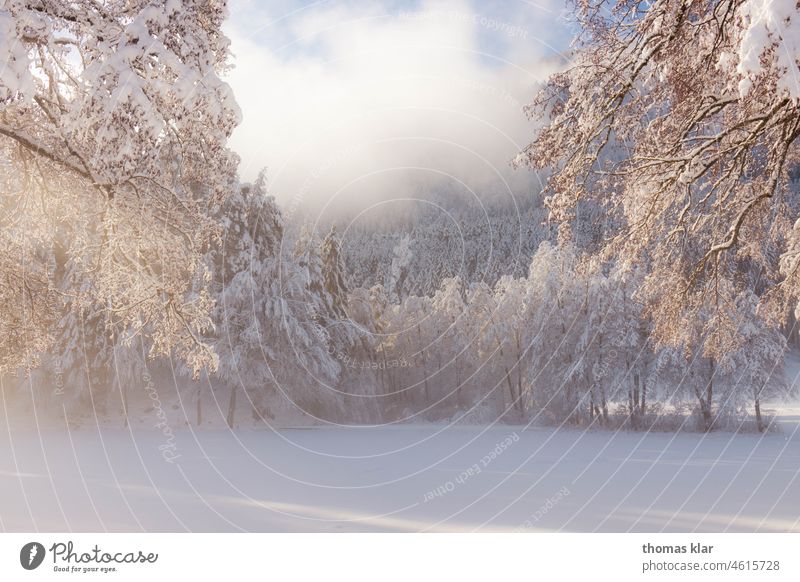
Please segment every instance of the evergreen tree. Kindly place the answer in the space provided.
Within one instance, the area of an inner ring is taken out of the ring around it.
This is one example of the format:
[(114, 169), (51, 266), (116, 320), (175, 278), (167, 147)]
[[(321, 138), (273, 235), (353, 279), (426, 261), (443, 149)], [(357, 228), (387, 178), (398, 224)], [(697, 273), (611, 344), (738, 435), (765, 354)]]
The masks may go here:
[(228, 425), (234, 426), (237, 392), (242, 387), (256, 418), (272, 415), (271, 406), (288, 404), (301, 409), (312, 405), (322, 395), (313, 389), (318, 381), (335, 381), (340, 370), (328, 349), (329, 336), (315, 321), (317, 299), (310, 295), (308, 264), (302, 267), (290, 257), (283, 257), (281, 252), (284, 229), (283, 219), (273, 197), (267, 195), (263, 171), (253, 186), (243, 186), (229, 199), (221, 210), (224, 221), (224, 237), (222, 247), (212, 253), (211, 260), (220, 277), (217, 283), (217, 302), (214, 313), (218, 328), (216, 343), (221, 359), (219, 374), (230, 390)]
[(346, 272), (342, 252), (341, 242), (338, 236), (334, 225), (322, 243), (321, 252), (323, 283), (330, 302), (330, 313), (340, 319), (346, 318), (346, 311), (348, 287), (346, 280)]

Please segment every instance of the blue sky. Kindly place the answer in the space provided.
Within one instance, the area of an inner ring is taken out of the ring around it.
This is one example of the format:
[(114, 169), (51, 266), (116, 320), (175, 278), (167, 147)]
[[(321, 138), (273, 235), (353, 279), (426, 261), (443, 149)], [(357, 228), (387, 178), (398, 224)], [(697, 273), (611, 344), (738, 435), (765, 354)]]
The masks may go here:
[(530, 190), (534, 176), (510, 170), (508, 163), (531, 135), (531, 127), (521, 110), (547, 75), (564, 66), (570, 31), (561, 2), (479, 2), (471, 0), (363, 1), (232, 0), (227, 28), (236, 67), (229, 78), (245, 116), (231, 143), (242, 157), (241, 175), (248, 180), (266, 165), (274, 193), (281, 200), (320, 206), (411, 195), (440, 186), (466, 188), (467, 192)]
[(254, 40), (264, 47), (290, 58), (298, 54), (324, 54), (324, 49), (315, 38), (300, 38), (293, 28), (298, 21), (315, 14), (341, 11), (377, 21), (402, 18), (409, 14), (438, 13), (443, 17), (476, 16), (476, 36), (480, 50), (492, 55), (505, 55), (512, 52), (515, 44), (527, 40), (532, 50), (542, 53), (565, 50), (570, 38), (568, 23), (564, 19), (565, 4), (560, 2), (513, 0), (466, 1), (457, 3), (412, 1), (386, 1), (382, 2), (327, 0), (233, 0), (230, 5), (230, 24), (240, 33)]

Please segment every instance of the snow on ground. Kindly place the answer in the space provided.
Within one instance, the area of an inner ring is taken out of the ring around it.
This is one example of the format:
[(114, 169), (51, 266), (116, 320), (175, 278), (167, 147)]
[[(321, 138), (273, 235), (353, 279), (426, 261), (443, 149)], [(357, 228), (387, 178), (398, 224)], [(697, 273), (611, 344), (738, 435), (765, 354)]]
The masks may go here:
[(788, 531), (800, 531), (800, 434), (797, 430), (800, 409), (781, 410), (781, 432), (768, 434), (673, 434), (563, 430), (501, 426), (487, 427), (407, 426), (375, 428), (327, 428), (267, 430), (177, 430), (171, 441), (160, 431), (134, 429), (0, 429), (0, 526), (7, 531), (425, 531)]

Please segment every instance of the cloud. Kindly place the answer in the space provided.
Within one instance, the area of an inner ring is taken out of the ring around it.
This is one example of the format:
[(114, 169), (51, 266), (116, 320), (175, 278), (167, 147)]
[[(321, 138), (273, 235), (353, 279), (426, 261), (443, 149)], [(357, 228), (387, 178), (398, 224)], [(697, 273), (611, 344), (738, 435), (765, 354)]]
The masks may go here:
[(438, 0), (419, 3), (359, 2), (357, 7), (343, 2), (318, 2), (307, 5), (239, 0), (231, 4), (232, 17), (228, 27), (236, 67), (229, 77), (243, 112), (243, 122), (233, 137), (232, 146), (242, 156), (241, 176), (251, 180), (261, 167), (267, 166), (271, 190), (285, 206), (332, 210), (362, 206), (388, 199), (423, 196), (435, 189), (448, 189), (466, 196), (525, 192), (538, 187), (535, 176), (510, 169), (509, 162), (530, 138), (532, 127), (521, 109), (532, 98), (537, 84), (564, 62), (555, 47), (563, 44), (566, 28), (557, 9), (525, 2), (485, 3), (478, 9), (463, 0)]

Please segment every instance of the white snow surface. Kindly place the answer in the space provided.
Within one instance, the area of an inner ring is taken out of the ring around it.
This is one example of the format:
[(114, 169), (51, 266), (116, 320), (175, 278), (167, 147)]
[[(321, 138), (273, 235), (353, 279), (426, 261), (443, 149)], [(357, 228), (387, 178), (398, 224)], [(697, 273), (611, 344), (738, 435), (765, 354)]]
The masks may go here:
[[(6, 531), (487, 531), (587, 531), (636, 532), (800, 531), (800, 436), (797, 432), (800, 407), (780, 410), (780, 431), (767, 434), (619, 432), (506, 426), (478, 427), (437, 425), (261, 430), (175, 430), (172, 441), (156, 430), (86, 427), (71, 430), (0, 427), (0, 527)], [(168, 463), (161, 451), (167, 447), (178, 457)]]

